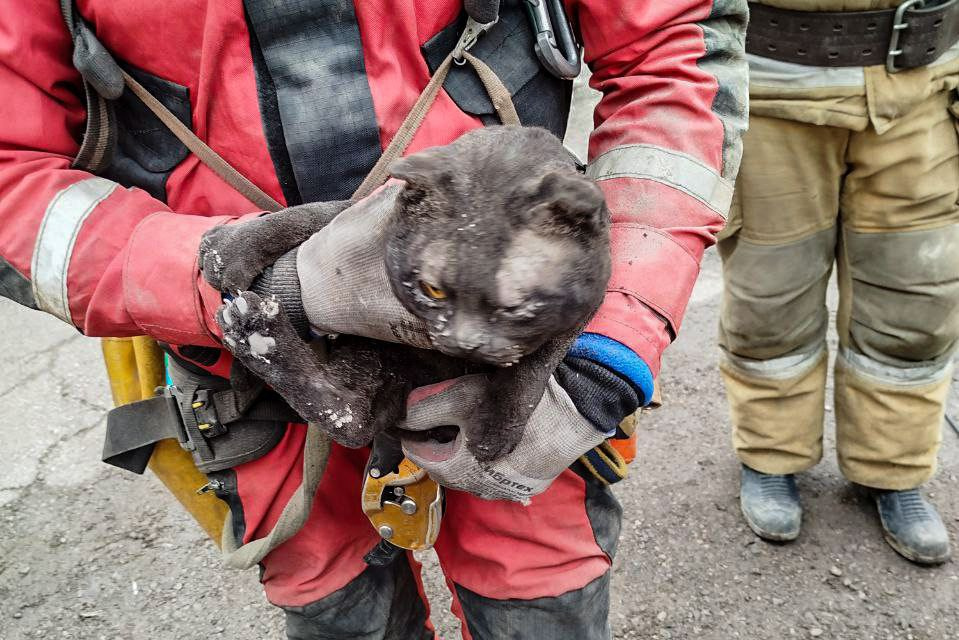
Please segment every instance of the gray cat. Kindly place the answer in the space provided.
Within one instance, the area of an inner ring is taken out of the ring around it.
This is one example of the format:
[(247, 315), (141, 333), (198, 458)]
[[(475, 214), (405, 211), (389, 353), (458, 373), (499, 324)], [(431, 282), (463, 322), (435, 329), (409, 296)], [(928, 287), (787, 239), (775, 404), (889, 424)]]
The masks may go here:
[[(501, 126), (473, 130), (447, 146), (433, 148), (396, 161), (390, 172), (406, 184), (383, 190), (372, 197), (394, 199), (383, 257), (394, 294), (411, 313), (425, 321), (433, 351), (350, 336), (337, 338), (322, 358), (301, 339), (277, 303), (246, 290), (218, 314), (227, 345), (239, 361), (279, 392), (303, 418), (325, 429), (338, 443), (362, 447), (403, 420), (408, 390), (468, 373), (485, 372), (490, 378), (488, 396), (464, 428), (471, 452), (485, 462), (512, 451), (552, 372), (602, 300), (610, 273), (609, 216), (601, 190), (578, 171), (574, 159), (554, 136), (544, 129)], [(288, 209), (244, 224), (214, 228), (203, 238), (200, 261), (205, 277), (221, 291), (243, 291), (265, 267), (325, 226), (351, 203), (337, 202)], [(442, 440), (456, 436), (447, 426), (419, 435)], [(257, 340), (271, 338), (269, 362), (262, 357)]]

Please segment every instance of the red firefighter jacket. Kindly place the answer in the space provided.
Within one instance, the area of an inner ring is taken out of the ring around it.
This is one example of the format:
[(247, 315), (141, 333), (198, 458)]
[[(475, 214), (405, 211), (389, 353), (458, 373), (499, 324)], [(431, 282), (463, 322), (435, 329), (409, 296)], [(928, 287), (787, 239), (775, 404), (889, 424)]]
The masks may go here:
[[(198, 241), (205, 230), (256, 209), (138, 111), (144, 108), (122, 98), (118, 107), (120, 134), (116, 161), (101, 177), (69, 168), (86, 121), (82, 85), (71, 60), (73, 46), (55, 0), (9, 3), (0, 22), (0, 263), (0, 294), (59, 316), (89, 336), (149, 335), (177, 345), (218, 346), (212, 315), (220, 303), (219, 295), (200, 280), (196, 260)], [(78, 10), (113, 55), (229, 162), (279, 201), (288, 204), (347, 196), (389, 141), (462, 26), (462, 4), (456, 0), (164, 0), (78, 0)], [(657, 373), (661, 353), (677, 332), (704, 251), (722, 225), (731, 196), (746, 113), (746, 73), (741, 49), (746, 20), (744, 0), (566, 0), (566, 7), (581, 36), (594, 87), (602, 92), (589, 147), (589, 173), (600, 182), (613, 214), (613, 273), (606, 300), (589, 329), (626, 345)], [(457, 87), (450, 80), (416, 136), (408, 152), (448, 142), (490, 118), (463, 78)], [(517, 95), (523, 122), (561, 129), (564, 112), (539, 71), (500, 59), (498, 70)], [(504, 19), (505, 35), (488, 34), (490, 47), (507, 46), (521, 27)]]

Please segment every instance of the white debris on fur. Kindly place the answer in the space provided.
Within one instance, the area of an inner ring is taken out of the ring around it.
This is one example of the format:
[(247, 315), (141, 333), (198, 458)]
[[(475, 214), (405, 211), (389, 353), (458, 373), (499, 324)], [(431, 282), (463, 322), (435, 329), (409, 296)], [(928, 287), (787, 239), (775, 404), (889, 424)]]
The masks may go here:
[[(213, 263), (212, 265), (214, 274), (218, 275), (222, 272), (223, 262), (222, 256), (214, 249), (208, 249), (208, 255), (212, 257)], [(205, 247), (208, 247), (210, 243), (209, 239), (204, 238), (203, 242), (204, 242)]]
[(261, 308), (265, 315), (270, 318), (274, 318), (278, 315), (280, 307), (275, 295), (271, 295), (268, 299), (263, 300)]
[(251, 351), (250, 355), (255, 358), (267, 364), (271, 364), (271, 360), (268, 358), (264, 356), (257, 353)]
[(262, 356), (273, 352), (276, 347), (276, 340), (272, 337), (263, 335), (258, 332), (253, 332), (248, 338), (251, 353), (256, 356)]
[(323, 414), (327, 416), (332, 423), (334, 427), (338, 429), (353, 422), (353, 413), (350, 407), (346, 406), (343, 413), (341, 414), (331, 409), (324, 409)]

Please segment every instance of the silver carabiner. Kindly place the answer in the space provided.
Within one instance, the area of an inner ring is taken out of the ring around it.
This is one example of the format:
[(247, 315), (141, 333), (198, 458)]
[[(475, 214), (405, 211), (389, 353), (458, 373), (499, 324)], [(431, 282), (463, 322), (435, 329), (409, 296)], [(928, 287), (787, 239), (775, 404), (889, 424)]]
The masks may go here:
[(582, 53), (560, 0), (525, 0), (525, 6), (533, 28), (535, 39), (535, 51), (543, 67), (554, 76), (561, 79), (574, 79), (579, 75), (582, 64)]

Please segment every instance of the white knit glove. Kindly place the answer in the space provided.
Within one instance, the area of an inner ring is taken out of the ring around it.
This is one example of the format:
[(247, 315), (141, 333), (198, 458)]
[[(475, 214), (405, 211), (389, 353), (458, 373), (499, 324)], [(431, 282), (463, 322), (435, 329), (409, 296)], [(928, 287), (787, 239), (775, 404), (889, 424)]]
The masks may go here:
[(483, 375), (471, 375), (417, 390), (411, 395), (407, 418), (402, 428), (408, 431), (421, 432), (443, 425), (455, 425), (461, 428), (454, 440), (444, 443), (407, 437), (402, 439), (403, 449), (408, 458), (427, 471), (432, 478), (445, 487), (469, 492), (486, 499), (501, 499), (527, 503), (531, 497), (545, 491), (553, 480), (582, 455), (602, 442), (607, 436), (579, 413), (566, 391), (551, 377), (543, 397), (528, 421), (522, 439), (512, 452), (490, 463), (479, 463), (468, 450), (462, 425), (484, 396), (486, 379)]

